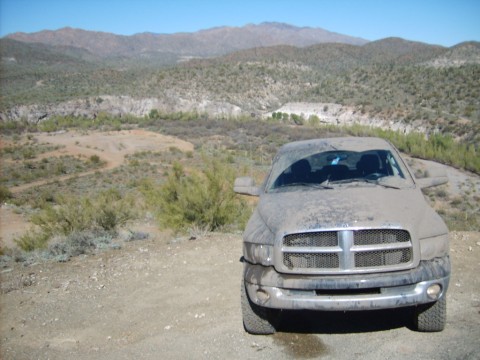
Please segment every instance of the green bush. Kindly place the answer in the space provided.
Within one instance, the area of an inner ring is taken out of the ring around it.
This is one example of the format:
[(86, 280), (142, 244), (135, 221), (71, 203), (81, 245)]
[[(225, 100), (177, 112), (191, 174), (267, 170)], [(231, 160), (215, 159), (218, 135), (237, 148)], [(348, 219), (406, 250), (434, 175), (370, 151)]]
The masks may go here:
[(116, 189), (112, 189), (103, 192), (93, 198), (85, 197), (59, 197), (57, 205), (53, 206), (46, 203), (40, 212), (34, 215), (31, 220), (33, 224), (37, 226), (36, 230), (30, 231), (14, 241), (24, 250), (31, 251), (40, 248), (44, 248), (50, 239), (54, 236), (59, 235), (67, 237), (74, 233), (79, 233), (87, 231), (113, 231), (122, 226), (135, 217), (135, 206), (133, 197), (128, 196), (124, 197)]
[(98, 228), (109, 231), (114, 230), (122, 226), (135, 217), (135, 206), (133, 197), (122, 197), (119, 191), (113, 189), (101, 193), (96, 199), (94, 206), (95, 213), (93, 217), (94, 223)]
[(9, 189), (6, 187), (2, 185), (0, 185), (0, 204), (6, 201), (7, 200), (12, 198), (13, 196)]
[(156, 109), (152, 109), (149, 113), (148, 117), (150, 118), (148, 119), (158, 119), (160, 116), (160, 114), (158, 110)]
[(32, 217), (32, 222), (41, 228), (44, 233), (51, 235), (68, 235), (74, 232), (96, 229), (110, 230), (114, 230), (118, 227), (123, 225), (134, 217), (134, 210), (133, 198), (129, 197), (122, 198), (121, 194), (116, 189), (112, 189), (101, 193), (96, 197), (92, 199), (85, 197), (60, 197), (58, 206), (47, 206), (39, 213)]
[(24, 234), (18, 238), (14, 239), (14, 242), (23, 250), (29, 252), (37, 249), (41, 249), (45, 248), (47, 243), (49, 239), (49, 235), (44, 232), (36, 230), (32, 230), (30, 229)]
[(304, 120), (303, 116), (295, 114), (291, 114), (290, 117), (296, 125), (304, 125), (305, 123), (305, 118)]
[(142, 189), (148, 204), (153, 208), (161, 225), (176, 230), (184, 230), (195, 227), (210, 230), (216, 230), (228, 225), (238, 224), (245, 220), (246, 204), (233, 193), (233, 182), (236, 174), (232, 168), (216, 160), (208, 161), (205, 168), (201, 173), (193, 172), (187, 175), (183, 168), (178, 162), (174, 163), (172, 170), (168, 175), (166, 182), (160, 186), (147, 182), (143, 184)]
[(96, 155), (91, 155), (89, 159), (91, 163), (96, 164), (100, 164), (101, 160), (99, 156), (95, 154)]
[(308, 124), (313, 127), (318, 127), (320, 124), (320, 118), (316, 115), (310, 115), (308, 119)]

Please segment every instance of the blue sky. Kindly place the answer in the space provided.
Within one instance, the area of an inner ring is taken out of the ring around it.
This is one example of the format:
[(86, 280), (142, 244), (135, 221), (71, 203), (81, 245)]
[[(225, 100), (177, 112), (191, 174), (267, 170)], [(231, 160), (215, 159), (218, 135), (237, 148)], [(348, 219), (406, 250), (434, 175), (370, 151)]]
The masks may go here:
[(54, 30), (67, 26), (88, 30), (109, 32), (126, 35), (144, 32), (164, 33), (189, 32), (220, 26), (242, 26), (252, 22), (256, 24), (266, 21), (282, 22), (297, 26), (319, 27), (330, 31), (371, 40), (376, 40), (391, 36), (445, 46), (451, 46), (461, 42), (471, 40), (480, 41), (480, 0), (195, 0), (0, 0), (0, 37), (17, 31), (34, 32), (47, 29)]

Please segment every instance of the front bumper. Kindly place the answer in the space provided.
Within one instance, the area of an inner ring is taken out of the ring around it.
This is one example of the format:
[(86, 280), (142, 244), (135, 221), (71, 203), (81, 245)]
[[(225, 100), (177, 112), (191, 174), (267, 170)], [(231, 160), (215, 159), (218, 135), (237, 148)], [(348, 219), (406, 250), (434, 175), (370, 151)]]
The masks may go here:
[[(428, 261), (422, 261), (416, 269), (386, 273), (336, 276), (337, 275), (320, 276), (280, 274), (272, 267), (267, 267), (244, 262), (244, 278), (247, 292), (250, 300), (261, 306), (278, 309), (301, 309), (331, 311), (346, 311), (384, 309), (418, 305), (436, 301), (445, 295), (449, 283), (451, 267), (449, 256)], [(427, 294), (427, 289), (437, 283), (441, 288), (440, 294), (433, 298)]]

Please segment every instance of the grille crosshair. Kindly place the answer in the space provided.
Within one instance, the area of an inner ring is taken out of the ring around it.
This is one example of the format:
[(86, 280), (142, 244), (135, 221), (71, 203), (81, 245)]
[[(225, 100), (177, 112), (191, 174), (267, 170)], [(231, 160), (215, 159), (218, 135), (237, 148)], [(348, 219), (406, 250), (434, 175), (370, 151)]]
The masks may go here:
[(413, 250), (410, 235), (407, 230), (391, 229), (369, 229), (367, 230), (346, 230), (304, 233), (289, 234), (284, 237), (282, 243), (282, 264), (289, 272), (301, 272), (306, 269), (308, 272), (344, 270), (355, 272), (355, 270), (359, 271), (394, 268), (395, 270), (408, 267), (413, 261)]

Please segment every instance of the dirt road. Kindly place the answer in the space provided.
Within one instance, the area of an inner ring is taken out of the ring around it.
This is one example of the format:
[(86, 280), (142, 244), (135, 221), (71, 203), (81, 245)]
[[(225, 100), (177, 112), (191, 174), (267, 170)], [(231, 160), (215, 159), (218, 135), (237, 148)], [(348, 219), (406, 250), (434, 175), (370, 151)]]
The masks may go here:
[(36, 160), (40, 160), (44, 157), (68, 155), (87, 158), (93, 155), (99, 156), (99, 158), (107, 162), (103, 168), (69, 175), (58, 176), (53, 179), (41, 180), (10, 188), (11, 193), (18, 193), (32, 187), (39, 186), (54, 181), (64, 181), (74, 177), (86, 176), (96, 172), (110, 170), (119, 166), (125, 162), (125, 156), (144, 151), (167, 151), (170, 147), (174, 147), (185, 152), (194, 150), (193, 144), (174, 137), (139, 129), (134, 130), (126, 130), (111, 132), (76, 132), (42, 133), (36, 135), (35, 137), (38, 142), (61, 146), (60, 150), (45, 153), (37, 157)]
[(142, 241), (123, 243), (121, 250), (111, 250), (92, 256), (78, 257), (67, 263), (40, 263), (27, 267), (17, 264), (1, 269), (2, 278), (0, 344), (2, 359), (212, 359), (289, 359), (293, 358), (348, 359), (480, 359), (480, 303), (480, 237), (478, 233), (451, 233), (453, 274), (448, 295), (448, 320), (446, 329), (440, 333), (417, 333), (408, 328), (408, 311), (390, 311), (354, 313), (286, 313), (280, 332), (272, 336), (252, 336), (243, 331), (240, 311), (241, 235), (211, 234), (195, 240), (177, 239), (159, 234)]

